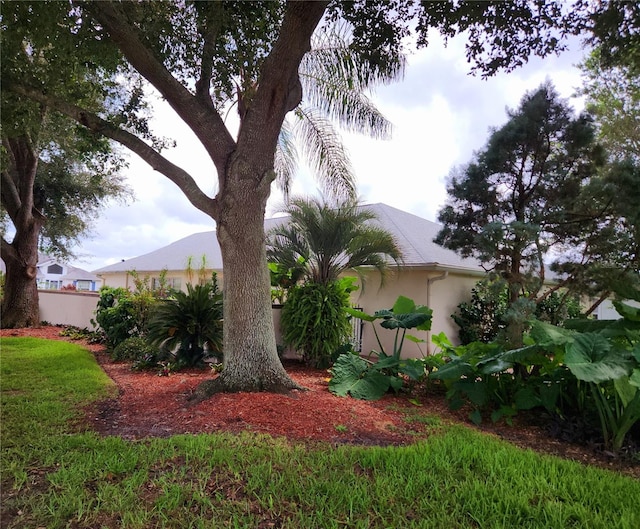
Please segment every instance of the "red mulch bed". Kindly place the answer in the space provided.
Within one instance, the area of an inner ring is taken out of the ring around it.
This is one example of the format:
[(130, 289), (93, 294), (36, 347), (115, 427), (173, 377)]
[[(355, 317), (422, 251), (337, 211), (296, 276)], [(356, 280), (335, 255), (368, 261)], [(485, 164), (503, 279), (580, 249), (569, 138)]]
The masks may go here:
[[(247, 431), (283, 436), (294, 441), (366, 445), (401, 445), (413, 443), (428, 436), (429, 430), (422, 422), (409, 419), (419, 413), (439, 416), (443, 422), (460, 422), (475, 428), (468, 420), (466, 410), (451, 412), (442, 394), (425, 394), (414, 396), (422, 406), (411, 404), (406, 396), (387, 395), (379, 401), (371, 402), (334, 396), (328, 390), (328, 372), (309, 368), (296, 361), (286, 361), (285, 366), (291, 377), (308, 391), (294, 391), (287, 395), (264, 393), (218, 394), (203, 402), (190, 405), (188, 398), (199, 383), (215, 375), (210, 371), (192, 370), (159, 377), (155, 372), (132, 372), (129, 364), (112, 362), (102, 346), (80, 343), (93, 352), (101, 366), (119, 388), (118, 397), (101, 402), (87, 410), (87, 420), (101, 435), (116, 435), (129, 439), (149, 437), (164, 437), (180, 433), (240, 432)], [(516, 417), (513, 425), (484, 423), (479, 429), (498, 436), (518, 446), (622, 472), (640, 479), (640, 465), (581, 446), (569, 444), (552, 438), (540, 427), (527, 423), (527, 415)], [(54, 339), (67, 339), (60, 336), (61, 327), (49, 326), (35, 329), (0, 330), (0, 336), (30, 336)]]

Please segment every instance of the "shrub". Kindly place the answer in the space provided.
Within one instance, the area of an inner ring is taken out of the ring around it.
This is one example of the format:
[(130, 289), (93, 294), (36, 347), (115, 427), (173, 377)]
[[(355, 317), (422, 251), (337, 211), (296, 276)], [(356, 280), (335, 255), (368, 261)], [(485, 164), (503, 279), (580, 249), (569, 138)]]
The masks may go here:
[(325, 368), (332, 364), (338, 356), (340, 348), (349, 340), (352, 331), (347, 309), (350, 304), (349, 294), (353, 289), (353, 278), (346, 278), (324, 284), (309, 282), (290, 289), (282, 311), (281, 323), (283, 330), (283, 339), (287, 345), (302, 353), (303, 361), (308, 365), (318, 368)]
[(97, 305), (95, 323), (104, 334), (107, 347), (111, 350), (128, 338), (145, 336), (147, 323), (152, 309), (159, 299), (164, 299), (173, 291), (166, 286), (165, 276), (167, 272), (163, 270), (160, 275), (159, 288), (152, 288), (148, 277), (141, 278), (135, 271), (127, 272), (132, 277), (135, 287), (135, 291), (120, 287), (103, 287), (100, 291), (100, 297)]
[(145, 356), (150, 354), (153, 355), (157, 350), (146, 342), (145, 338), (135, 336), (126, 339), (116, 346), (111, 353), (111, 359), (115, 361), (137, 361), (142, 360)]
[(201, 363), (207, 353), (217, 356), (222, 355), (223, 323), (223, 300), (214, 274), (210, 282), (198, 285), (187, 284), (187, 293), (175, 292), (172, 297), (162, 300), (154, 307), (147, 327), (149, 343), (159, 348), (161, 352), (174, 356), (178, 365), (193, 366)]
[(508, 292), (505, 281), (484, 279), (478, 282), (472, 290), (472, 296), (470, 302), (463, 302), (458, 305), (458, 313), (451, 316), (460, 329), (459, 336), (460, 341), (463, 345), (478, 341), (488, 343), (495, 339), (506, 326), (505, 316), (508, 306)]
[(106, 343), (108, 348), (112, 349), (128, 338), (135, 335), (139, 335), (137, 331), (138, 327), (135, 315), (135, 310), (130, 290), (120, 287), (107, 287), (100, 288), (100, 297), (97, 305), (95, 322), (104, 334)]

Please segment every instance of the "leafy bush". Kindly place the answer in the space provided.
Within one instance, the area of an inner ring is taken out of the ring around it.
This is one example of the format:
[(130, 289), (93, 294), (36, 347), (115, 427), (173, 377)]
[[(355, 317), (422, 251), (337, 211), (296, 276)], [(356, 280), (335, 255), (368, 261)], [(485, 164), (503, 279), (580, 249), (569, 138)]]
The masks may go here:
[(340, 396), (350, 395), (355, 398), (366, 400), (378, 400), (390, 389), (398, 391), (404, 384), (403, 374), (411, 380), (417, 380), (425, 374), (425, 364), (419, 359), (402, 359), (401, 354), (405, 338), (415, 342), (420, 342), (417, 338), (406, 333), (407, 329), (429, 330), (431, 326), (432, 310), (426, 306), (416, 305), (414, 301), (403, 296), (399, 296), (391, 309), (380, 310), (372, 315), (353, 309), (347, 310), (351, 315), (373, 324), (377, 320), (382, 320), (380, 324), (382, 328), (396, 331), (393, 350), (390, 355), (384, 350), (375, 326), (373, 328), (380, 350), (370, 352), (378, 359), (374, 362), (353, 353), (340, 355), (331, 370), (332, 376), (329, 386), (331, 392)]
[(116, 346), (111, 353), (111, 359), (115, 361), (138, 361), (142, 359), (146, 356), (155, 353), (156, 349), (147, 343), (147, 342), (144, 338), (135, 336), (126, 339)]
[(576, 297), (556, 292), (552, 292), (535, 304), (526, 298), (522, 298), (510, 308), (508, 288), (505, 280), (488, 278), (477, 282), (472, 291), (471, 301), (458, 304), (458, 312), (450, 315), (459, 328), (458, 336), (461, 344), (465, 345), (475, 342), (490, 343), (494, 341), (501, 341), (505, 339), (504, 334), (510, 323), (516, 323), (520, 329), (533, 312), (536, 319), (558, 325), (562, 325), (565, 320), (580, 317), (581, 309), (579, 301)]
[(498, 335), (506, 326), (505, 316), (508, 306), (508, 291), (506, 283), (500, 280), (485, 279), (478, 282), (472, 290), (472, 296), (470, 302), (463, 302), (458, 305), (458, 313), (451, 316), (454, 321), (459, 327), (459, 337), (461, 344), (465, 345), (474, 342), (481, 342), (488, 343), (496, 339)]
[(552, 413), (557, 412), (558, 400), (562, 393), (562, 385), (567, 375), (566, 370), (553, 355), (546, 356), (536, 345), (505, 352), (501, 344), (476, 342), (454, 347), (444, 334), (433, 336), (433, 340), (442, 350), (441, 356), (447, 361), (428, 376), (443, 382), (447, 390), (447, 396), (451, 409), (458, 409), (468, 402), (472, 408), (470, 419), (476, 424), (482, 422), (482, 411), (491, 411), (491, 418), (494, 422), (506, 417), (507, 421), (520, 410), (528, 410), (540, 405)]
[(140, 328), (136, 316), (136, 309), (132, 297), (132, 293), (127, 289), (120, 287), (111, 287), (105, 286), (100, 289), (100, 297), (97, 305), (95, 321), (105, 336), (105, 340), (108, 348), (112, 349), (131, 336), (140, 336)]
[(107, 347), (111, 350), (129, 337), (140, 337), (145, 335), (147, 323), (153, 306), (161, 299), (165, 298), (174, 291), (166, 287), (166, 269), (160, 273), (159, 288), (152, 288), (148, 277), (140, 277), (134, 270), (127, 273), (132, 276), (135, 287), (134, 291), (120, 287), (101, 287), (100, 292), (100, 297), (97, 305), (96, 316), (94, 323), (104, 335)]
[(614, 302), (623, 319), (610, 321), (568, 321), (565, 328), (538, 321), (532, 321), (530, 334), (524, 347), (504, 352), (498, 344), (473, 343), (454, 348), (444, 335), (434, 336), (434, 341), (443, 348), (447, 363), (430, 374), (430, 378), (442, 380), (448, 389), (447, 396), (453, 409), (468, 401), (474, 408), (470, 418), (475, 422), (480, 422), (483, 410), (491, 411), (491, 419), (509, 418), (518, 411), (540, 407), (556, 415), (575, 418), (581, 415), (586, 419), (585, 424), (599, 424), (605, 446), (616, 451), (620, 450), (627, 434), (640, 420), (640, 309), (618, 302)]
[(350, 304), (349, 294), (354, 288), (354, 278), (344, 278), (324, 284), (310, 282), (290, 288), (282, 311), (281, 322), (285, 344), (301, 352), (305, 363), (316, 368), (326, 368), (334, 362), (341, 348), (351, 335), (351, 327), (347, 310)]
[(210, 282), (198, 285), (187, 284), (187, 293), (175, 292), (172, 297), (159, 301), (154, 308), (147, 327), (147, 338), (149, 343), (155, 346), (162, 352), (172, 355), (179, 366), (193, 366), (202, 362), (206, 354), (221, 355), (223, 335), (223, 305), (222, 294), (218, 288), (215, 273)]

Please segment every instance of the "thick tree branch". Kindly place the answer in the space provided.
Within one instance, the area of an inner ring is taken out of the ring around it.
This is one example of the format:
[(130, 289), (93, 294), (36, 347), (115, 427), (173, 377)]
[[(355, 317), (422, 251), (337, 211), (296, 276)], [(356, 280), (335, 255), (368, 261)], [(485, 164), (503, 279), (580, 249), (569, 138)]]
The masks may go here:
[(185, 171), (165, 158), (158, 152), (136, 136), (107, 122), (96, 115), (77, 106), (50, 95), (46, 95), (36, 90), (19, 86), (10, 86), (12, 91), (36, 101), (43, 103), (75, 120), (84, 126), (93, 131), (116, 141), (135, 153), (152, 167), (176, 184), (195, 207), (217, 220), (218, 209), (216, 199), (208, 197), (198, 186), (193, 178)]
[(220, 115), (213, 109), (212, 105), (203, 103), (202, 99), (195, 96), (176, 79), (171, 74), (139, 37), (135, 27), (129, 23), (120, 6), (113, 2), (101, 1), (99, 2), (87, 2), (84, 7), (108, 30), (111, 40), (115, 43), (132, 66), (158, 90), (181, 118), (194, 132), (215, 164), (219, 174), (223, 173), (230, 153), (234, 151), (236, 146)]
[(298, 76), (298, 69), (303, 56), (310, 48), (310, 39), (326, 8), (327, 2), (315, 2), (288, 2), (285, 15), (277, 41), (263, 65), (256, 94), (241, 125), (238, 140), (239, 149), (258, 154), (264, 160), (272, 159), (285, 115), (300, 102), (301, 95), (300, 82)]
[(205, 19), (201, 34), (204, 41), (202, 51), (200, 77), (196, 83), (196, 97), (202, 102), (213, 109), (213, 104), (210, 93), (210, 88), (213, 72), (213, 60), (215, 53), (215, 43), (219, 30), (219, 22), (224, 8), (221, 2), (212, 2), (208, 4), (209, 10)]
[[(7, 139), (3, 138), (2, 142), (7, 152), (9, 159), (8, 167), (3, 170), (0, 175), (1, 181), (1, 186), (0, 190), (2, 199), (2, 204), (5, 208), (10, 218), (15, 222), (19, 210), (21, 205), (21, 201), (16, 183), (17, 176), (15, 173), (15, 159), (9, 143)], [(9, 173), (14, 173), (13, 176)]]

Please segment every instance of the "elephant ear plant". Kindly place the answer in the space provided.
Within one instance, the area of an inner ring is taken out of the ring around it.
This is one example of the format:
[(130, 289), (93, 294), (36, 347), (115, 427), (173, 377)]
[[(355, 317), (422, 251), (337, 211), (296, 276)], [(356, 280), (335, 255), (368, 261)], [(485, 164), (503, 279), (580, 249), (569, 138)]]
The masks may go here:
[(366, 400), (378, 400), (391, 388), (397, 391), (403, 386), (402, 374), (412, 380), (417, 380), (424, 375), (424, 364), (419, 359), (402, 359), (401, 354), (405, 338), (415, 342), (421, 341), (414, 336), (407, 334), (407, 330), (414, 329), (422, 331), (431, 330), (432, 310), (426, 306), (416, 305), (414, 301), (404, 296), (399, 296), (392, 309), (379, 310), (372, 315), (353, 309), (347, 309), (351, 315), (373, 324), (381, 319), (380, 326), (385, 329), (396, 330), (391, 354), (386, 352), (381, 342), (375, 324), (373, 328), (380, 350), (373, 350), (370, 356), (377, 356), (377, 361), (366, 359), (354, 353), (347, 353), (339, 356), (331, 370), (332, 377), (329, 386), (330, 391), (339, 396), (350, 395), (355, 398)]
[[(577, 379), (587, 384), (597, 410), (606, 445), (617, 451), (621, 448), (627, 433), (640, 419), (640, 308), (615, 300), (614, 305), (621, 318), (617, 320), (598, 320), (577, 321), (566, 326), (582, 331), (566, 347), (565, 363)], [(640, 302), (640, 292), (636, 292), (634, 299)]]

